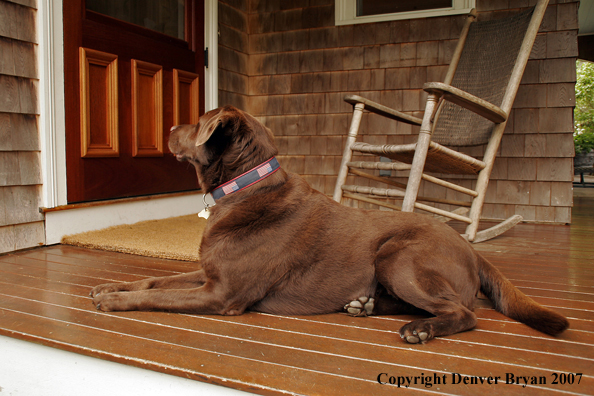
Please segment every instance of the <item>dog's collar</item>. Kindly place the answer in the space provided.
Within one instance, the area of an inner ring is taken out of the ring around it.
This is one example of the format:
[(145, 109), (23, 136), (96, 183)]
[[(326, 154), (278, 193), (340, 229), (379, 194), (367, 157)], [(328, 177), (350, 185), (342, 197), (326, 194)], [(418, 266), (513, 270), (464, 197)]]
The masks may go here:
[(274, 156), (272, 158), (252, 169), (233, 179), (232, 180), (221, 185), (211, 192), (212, 196), (216, 202), (216, 200), (225, 196), (242, 190), (260, 181), (274, 173), (280, 168), (280, 164)]

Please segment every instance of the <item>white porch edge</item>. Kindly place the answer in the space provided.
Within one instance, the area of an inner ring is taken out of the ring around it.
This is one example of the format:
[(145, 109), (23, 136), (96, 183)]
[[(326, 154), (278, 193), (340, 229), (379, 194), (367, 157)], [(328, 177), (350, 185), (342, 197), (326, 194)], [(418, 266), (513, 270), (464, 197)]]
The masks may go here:
[(12, 338), (0, 336), (0, 348), (2, 355), (0, 363), (1, 394), (16, 395), (41, 396), (50, 395), (73, 396), (84, 395), (88, 396), (125, 395), (159, 396), (166, 395), (186, 396), (213, 395), (218, 396), (248, 394), (242, 391), (148, 370), (99, 359)]

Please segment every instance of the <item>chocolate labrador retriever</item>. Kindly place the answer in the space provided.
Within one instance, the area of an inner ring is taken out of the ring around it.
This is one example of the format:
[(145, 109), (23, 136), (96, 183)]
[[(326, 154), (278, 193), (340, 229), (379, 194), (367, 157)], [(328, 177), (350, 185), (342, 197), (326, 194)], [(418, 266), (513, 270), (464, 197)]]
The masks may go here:
[(127, 283), (115, 283), (96, 286), (91, 293), (95, 306), (102, 311), (153, 310), (202, 314), (240, 315), (247, 310), (283, 315), (321, 314), (344, 311), (357, 316), (422, 312), (430, 316), (404, 325), (400, 330), (401, 338), (410, 343), (425, 342), (437, 336), (444, 336), (473, 328), (477, 320), (472, 308), (479, 290), (488, 296), (498, 311), (547, 334), (556, 335), (569, 327), (564, 317), (536, 303), (517, 289), (493, 266), (472, 249), (471, 245), (449, 226), (421, 214), (354, 209), (340, 205), (311, 187), (299, 176), (285, 172), (274, 157), (277, 153), (271, 132), (252, 116), (230, 105), (204, 114), (199, 124), (173, 127), (168, 146), (180, 161), (187, 160), (195, 166), (200, 185), (206, 193), (212, 193), (217, 204), (204, 212), (209, 216), (200, 247), (200, 271)]

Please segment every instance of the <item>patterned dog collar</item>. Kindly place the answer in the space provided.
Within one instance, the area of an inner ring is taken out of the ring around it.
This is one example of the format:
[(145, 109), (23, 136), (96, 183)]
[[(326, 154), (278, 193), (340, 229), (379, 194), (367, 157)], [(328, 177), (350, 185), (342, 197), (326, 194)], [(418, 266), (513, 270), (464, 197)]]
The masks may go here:
[(221, 185), (211, 192), (212, 196), (216, 200), (225, 196), (244, 189), (262, 180), (277, 171), (280, 167), (280, 165), (275, 157), (273, 157), (265, 162), (226, 183)]

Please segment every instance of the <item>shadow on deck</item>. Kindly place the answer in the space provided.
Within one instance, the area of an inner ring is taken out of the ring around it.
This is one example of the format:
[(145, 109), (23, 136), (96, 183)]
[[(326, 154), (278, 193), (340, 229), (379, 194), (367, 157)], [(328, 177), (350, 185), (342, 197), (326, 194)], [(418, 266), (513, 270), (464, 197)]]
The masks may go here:
[[(571, 328), (558, 338), (547, 336), (507, 318), (485, 305), (475, 309), (480, 321), (474, 330), (434, 340), (425, 345), (409, 345), (400, 340), (397, 330), (413, 318), (404, 316), (355, 318), (342, 314), (290, 317), (251, 313), (236, 317), (201, 316), (143, 312), (103, 313), (95, 310), (87, 296), (92, 286), (109, 281), (126, 281), (193, 270), (193, 264), (62, 246), (47, 247), (0, 256), (0, 334), (78, 353), (193, 379), (263, 394), (297, 393), (302, 394), (381, 395), (396, 392), (397, 382), (411, 380), (408, 391), (466, 395), (487, 394), (545, 394), (552, 393), (594, 394), (594, 195), (588, 191), (576, 192), (573, 222), (570, 226), (520, 224), (499, 238), (474, 246), (519, 288), (538, 302), (570, 317)], [(379, 385), (378, 378), (384, 382), (395, 381), (394, 385)]]

